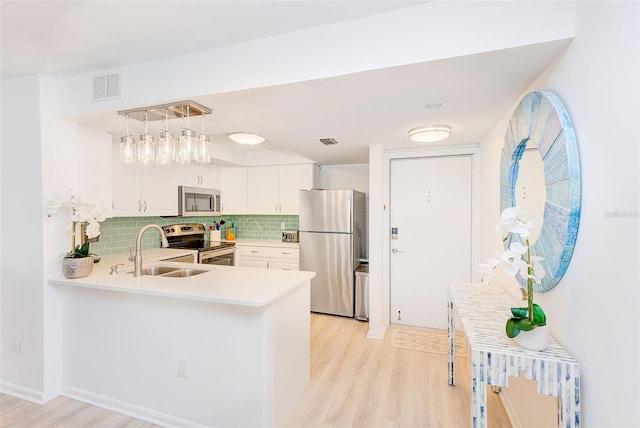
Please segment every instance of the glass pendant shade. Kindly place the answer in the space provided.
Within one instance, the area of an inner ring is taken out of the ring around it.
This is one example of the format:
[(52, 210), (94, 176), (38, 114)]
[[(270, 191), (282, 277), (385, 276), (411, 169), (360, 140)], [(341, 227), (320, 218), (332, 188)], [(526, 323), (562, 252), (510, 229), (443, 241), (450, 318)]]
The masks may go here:
[(155, 163), (155, 148), (154, 137), (148, 134), (142, 134), (140, 138), (138, 146), (138, 160), (141, 165), (149, 165)]
[[(126, 117), (126, 135), (121, 137), (120, 148), (121, 162), (127, 164), (151, 165), (155, 163), (161, 165), (170, 165), (174, 163), (188, 164), (192, 162), (207, 163), (211, 162), (211, 138), (204, 133), (205, 114), (211, 114), (212, 110), (191, 100), (177, 102), (119, 111), (118, 114)], [(138, 141), (129, 133), (129, 117), (144, 122), (144, 130)], [(194, 113), (202, 116), (202, 136), (198, 136), (190, 127), (190, 117)], [(162, 125), (159, 138), (152, 136), (149, 132), (149, 121), (156, 121), (162, 119)], [(170, 119), (181, 119), (181, 131), (180, 136), (169, 132), (169, 123)]]
[(196, 143), (195, 134), (192, 130), (188, 129), (183, 129), (182, 134), (179, 140), (178, 144), (177, 161), (183, 164), (188, 164), (195, 159), (195, 153)]
[(134, 137), (130, 135), (121, 137), (120, 148), (120, 154), (121, 162), (125, 164), (133, 164), (136, 160), (136, 143)]
[(195, 157), (196, 162), (203, 163), (210, 163), (210, 147), (211, 141), (210, 136), (204, 135), (202, 133), (197, 141)]
[(160, 165), (170, 165), (174, 162), (175, 158), (175, 142), (174, 138), (173, 133), (166, 131), (162, 131), (159, 139), (157, 145), (156, 159), (156, 163)]

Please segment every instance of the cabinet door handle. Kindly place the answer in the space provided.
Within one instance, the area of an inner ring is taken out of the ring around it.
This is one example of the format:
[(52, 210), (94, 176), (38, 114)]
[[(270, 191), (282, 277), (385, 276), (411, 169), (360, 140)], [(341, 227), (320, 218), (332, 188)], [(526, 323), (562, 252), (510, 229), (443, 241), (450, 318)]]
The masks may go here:
[(142, 204), (140, 200), (138, 201), (139, 203), (139, 207), (138, 211), (141, 212), (142, 210)]
[(291, 253), (287, 252), (281, 252), (281, 254), (285, 255), (289, 255)]
[(251, 253), (259, 253), (259, 251), (257, 250), (250, 250)]
[(144, 202), (144, 212), (148, 211), (147, 210), (147, 204), (145, 200)]

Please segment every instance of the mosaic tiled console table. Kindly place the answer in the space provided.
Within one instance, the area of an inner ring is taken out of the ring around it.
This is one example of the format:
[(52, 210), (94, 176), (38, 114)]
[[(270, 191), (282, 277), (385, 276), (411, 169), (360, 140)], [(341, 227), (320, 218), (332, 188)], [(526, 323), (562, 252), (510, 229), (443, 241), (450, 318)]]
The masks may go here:
[(504, 328), (506, 320), (511, 316), (510, 308), (518, 305), (501, 287), (488, 285), (467, 283), (451, 283), (448, 292), (449, 385), (455, 385), (455, 311), (459, 316), (463, 332), (469, 347), (471, 374), (471, 427), (487, 427), (486, 403), (487, 385), (508, 387), (508, 376), (518, 377), (522, 376), (537, 381), (537, 393), (558, 397), (558, 427), (580, 427), (580, 374), (578, 362), (550, 337), (548, 348), (543, 351), (534, 351), (522, 348), (507, 337)]

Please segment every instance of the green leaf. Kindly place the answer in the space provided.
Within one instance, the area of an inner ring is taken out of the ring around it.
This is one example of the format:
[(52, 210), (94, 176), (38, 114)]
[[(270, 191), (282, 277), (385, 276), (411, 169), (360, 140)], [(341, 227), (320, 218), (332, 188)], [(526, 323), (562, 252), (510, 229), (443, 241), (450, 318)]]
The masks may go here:
[(519, 318), (527, 318), (527, 312), (528, 308), (526, 307), (521, 307), (519, 308), (511, 308), (511, 311), (514, 317)]
[(537, 327), (546, 323), (544, 322), (541, 323), (536, 321), (537, 320), (532, 321), (527, 318), (515, 317), (511, 317), (507, 322), (505, 328), (506, 333), (509, 338), (513, 338), (517, 336), (521, 331), (528, 331), (532, 330)]
[(87, 242), (80, 246), (76, 247), (75, 254), (76, 257), (88, 257), (89, 255), (89, 243)]
[(520, 332), (520, 328), (519, 327), (516, 323), (517, 320), (520, 320), (520, 318), (516, 319), (517, 318), (511, 318), (507, 320), (505, 331), (506, 329), (506, 333), (509, 338), (513, 338), (517, 336)]
[(533, 314), (534, 322), (538, 325), (542, 325), (546, 324), (546, 316), (542, 308), (538, 305), (534, 303), (533, 306)]

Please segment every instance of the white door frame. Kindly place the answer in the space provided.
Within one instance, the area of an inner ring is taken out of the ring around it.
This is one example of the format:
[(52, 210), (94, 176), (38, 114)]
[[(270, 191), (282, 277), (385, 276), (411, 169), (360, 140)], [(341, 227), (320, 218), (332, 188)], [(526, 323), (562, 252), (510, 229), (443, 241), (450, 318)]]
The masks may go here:
[(472, 232), (471, 259), (472, 267), (478, 265), (479, 233), (479, 158), (479, 145), (415, 149), (391, 150), (385, 150), (379, 145), (370, 146), (369, 195), (369, 258), (370, 262), (369, 283), (370, 303), (369, 312), (369, 331), (367, 337), (382, 339), (386, 330), (390, 324), (389, 316), (390, 306), (390, 249), (389, 245), (390, 223), (389, 207), (390, 193), (390, 165), (392, 159), (403, 159), (425, 157), (435, 157), (457, 155), (471, 155), (472, 169)]

